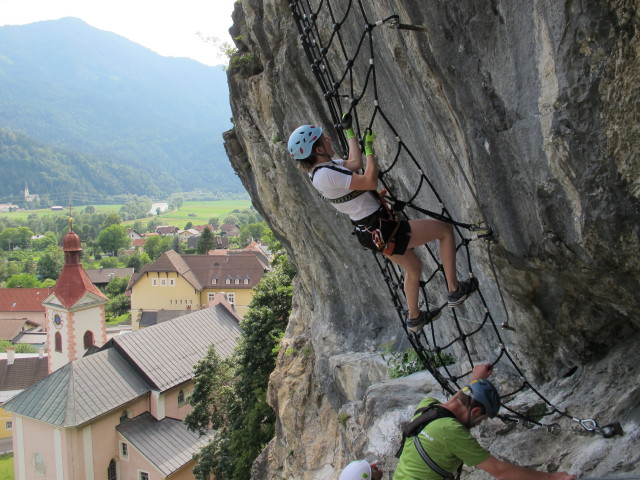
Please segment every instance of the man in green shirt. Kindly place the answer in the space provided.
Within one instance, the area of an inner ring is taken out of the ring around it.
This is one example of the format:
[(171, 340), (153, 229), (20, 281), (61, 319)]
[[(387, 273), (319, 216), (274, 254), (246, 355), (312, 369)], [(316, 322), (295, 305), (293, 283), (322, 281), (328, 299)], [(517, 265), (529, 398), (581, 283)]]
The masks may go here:
[[(532, 470), (501, 461), (492, 456), (488, 451), (481, 447), (471, 434), (470, 429), (478, 425), (488, 417), (494, 418), (500, 407), (500, 398), (496, 388), (486, 379), (492, 374), (492, 366), (488, 364), (475, 366), (471, 383), (458, 392), (441, 406), (452, 413), (453, 417), (438, 418), (427, 424), (417, 436), (420, 444), (426, 453), (437, 466), (453, 475), (462, 463), (480, 468), (500, 480), (574, 480), (575, 476), (562, 472), (550, 473)], [(394, 476), (394, 480), (441, 480), (446, 477), (439, 474), (423, 460), (414, 443), (414, 437), (406, 438), (403, 451)], [(425, 398), (420, 403), (418, 408), (440, 403), (432, 398)]]
[[(473, 373), (473, 381), (440, 406), (450, 412), (451, 417), (438, 418), (427, 424), (417, 436), (407, 438), (393, 479), (398, 480), (441, 480), (447, 477), (436, 472), (422, 457), (414, 443), (414, 438), (418, 439), (420, 445), (426, 454), (436, 466), (453, 476), (462, 463), (480, 468), (500, 480), (575, 480), (576, 476), (561, 472), (550, 473), (532, 470), (498, 460), (480, 445), (470, 433), (470, 429), (478, 425), (488, 417), (494, 418), (500, 407), (500, 398), (496, 388), (486, 379), (492, 374), (492, 366), (488, 364), (475, 366)], [(439, 404), (438, 400), (427, 397), (420, 402), (418, 408)], [(340, 480), (354, 480), (359, 477), (341, 476)]]

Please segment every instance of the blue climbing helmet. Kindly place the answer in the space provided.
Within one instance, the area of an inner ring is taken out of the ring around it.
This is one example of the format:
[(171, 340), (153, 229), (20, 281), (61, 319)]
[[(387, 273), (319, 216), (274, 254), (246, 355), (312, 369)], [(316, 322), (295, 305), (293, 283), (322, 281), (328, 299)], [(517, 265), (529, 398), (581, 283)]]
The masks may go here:
[(290, 137), (288, 143), (288, 150), (292, 158), (299, 160), (303, 160), (307, 158), (311, 155), (314, 144), (322, 134), (322, 128), (314, 125), (303, 125), (294, 130)]
[(339, 477), (339, 480), (354, 480), (371, 479), (371, 468), (369, 464), (366, 460), (356, 460), (348, 464), (342, 471)]
[[(500, 400), (500, 396), (494, 385), (489, 381), (485, 379), (479, 379), (473, 381), (462, 390), (466, 394), (470, 394), (472, 398), (482, 405), (490, 418), (494, 418), (498, 412), (501, 404)], [(470, 392), (465, 391), (467, 388)]]

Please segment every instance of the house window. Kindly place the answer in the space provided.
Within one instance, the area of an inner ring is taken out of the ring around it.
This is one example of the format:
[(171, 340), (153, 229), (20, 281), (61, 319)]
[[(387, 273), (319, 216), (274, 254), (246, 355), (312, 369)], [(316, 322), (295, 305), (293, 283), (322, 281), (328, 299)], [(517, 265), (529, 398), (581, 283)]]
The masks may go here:
[(167, 282), (166, 283), (166, 279), (161, 279), (161, 286), (166, 286)]
[(130, 418), (130, 411), (126, 409), (121, 414), (119, 419), (119, 423), (123, 423), (124, 422)]
[(227, 285), (231, 284), (231, 280), (230, 278), (226, 278), (225, 282)]
[(244, 284), (247, 285), (249, 284), (249, 278), (245, 278), (244, 280)]
[(169, 280), (169, 285), (171, 286), (175, 286), (175, 280), (176, 279), (172, 278), (170, 279)]
[(219, 284), (218, 283), (218, 279), (217, 278), (213, 278), (212, 280), (212, 284), (215, 285)]
[(149, 474), (148, 472), (140, 471), (139, 472), (138, 480), (149, 480)]
[(208, 299), (208, 303), (210, 303), (214, 300), (215, 296), (215, 292), (210, 292), (207, 297)]
[(5, 424), (5, 429), (8, 430), (12, 430), (12, 421), (6, 421)]
[(62, 352), (62, 337), (60, 332), (56, 332), (55, 335), (55, 351), (58, 352)]
[(121, 458), (126, 459), (128, 459), (128, 444), (124, 442), (120, 442), (120, 448)]
[(155, 278), (150, 279), (152, 280), (152, 286), (157, 286), (158, 284), (158, 280), (159, 279)]
[(236, 277), (235, 282), (236, 285), (240, 284), (240, 280), (241, 279), (237, 278)]
[(107, 480), (117, 480), (117, 478), (116, 463), (114, 459), (112, 459), (109, 464), (107, 472)]
[(227, 300), (233, 307), (235, 304), (235, 293), (231, 292), (230, 292), (226, 294)]
[(181, 406), (185, 404), (185, 394), (184, 390), (180, 390), (177, 397), (178, 405), (179, 406)]
[(84, 349), (88, 349), (94, 345), (94, 336), (92, 332), (90, 331), (86, 331), (83, 337), (83, 339)]
[(46, 476), (46, 468), (45, 459), (42, 453), (38, 452), (33, 453), (34, 466), (35, 470), (38, 475)]

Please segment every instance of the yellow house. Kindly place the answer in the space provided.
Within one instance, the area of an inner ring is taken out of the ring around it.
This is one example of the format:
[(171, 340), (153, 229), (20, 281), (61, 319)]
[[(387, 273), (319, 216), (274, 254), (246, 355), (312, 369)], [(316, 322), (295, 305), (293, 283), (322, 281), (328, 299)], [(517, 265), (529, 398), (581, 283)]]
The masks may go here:
[[(127, 290), (131, 297), (132, 328), (137, 329), (143, 326), (160, 322), (164, 319), (170, 319), (185, 311), (202, 309), (212, 302), (216, 293), (223, 293), (228, 303), (232, 305), (237, 314), (241, 316), (245, 313), (252, 297), (254, 288), (269, 268), (267, 257), (260, 249), (252, 246), (241, 250), (211, 250), (208, 255), (181, 255), (172, 250), (166, 252), (155, 261), (146, 265), (131, 278)], [(142, 318), (153, 318), (149, 322)]]

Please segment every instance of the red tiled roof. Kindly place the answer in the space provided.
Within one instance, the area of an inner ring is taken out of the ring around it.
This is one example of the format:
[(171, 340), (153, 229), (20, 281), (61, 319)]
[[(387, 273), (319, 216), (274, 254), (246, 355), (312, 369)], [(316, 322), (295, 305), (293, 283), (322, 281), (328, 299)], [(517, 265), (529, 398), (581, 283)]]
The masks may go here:
[(44, 307), (41, 302), (50, 295), (52, 291), (52, 287), (46, 288), (0, 288), (0, 311), (23, 312), (44, 312)]
[(88, 292), (92, 293), (108, 301), (108, 299), (91, 281), (81, 264), (66, 264), (56, 284), (52, 293), (56, 296), (63, 306), (68, 309), (72, 307)]

